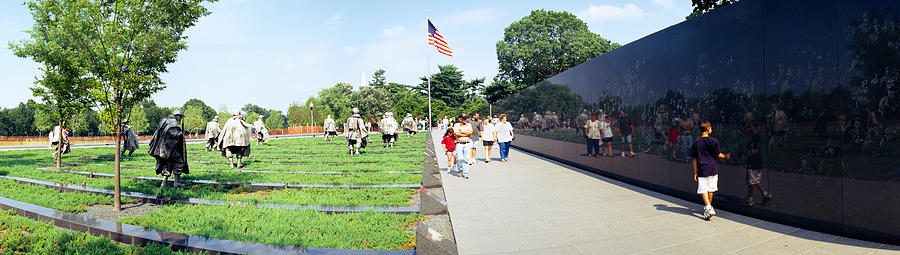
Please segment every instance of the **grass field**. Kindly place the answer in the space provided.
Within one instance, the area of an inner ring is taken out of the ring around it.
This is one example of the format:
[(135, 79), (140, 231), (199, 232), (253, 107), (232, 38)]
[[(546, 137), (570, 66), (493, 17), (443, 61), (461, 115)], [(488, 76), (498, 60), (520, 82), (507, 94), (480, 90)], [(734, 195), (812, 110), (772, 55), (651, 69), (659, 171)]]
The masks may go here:
[[(360, 213), (328, 214), (309, 209), (305, 210), (272, 209), (247, 206), (221, 206), (177, 204), (163, 206), (146, 216), (124, 218), (121, 222), (171, 231), (232, 240), (312, 247), (358, 249), (413, 249), (416, 244), (412, 227), (424, 217), (419, 214), (398, 214), (369, 211)], [(203, 144), (188, 144), (188, 159), (192, 173), (182, 176), (187, 180), (205, 180), (229, 182), (253, 182), (303, 184), (365, 185), (376, 184), (417, 184), (421, 182), (421, 174), (395, 173), (421, 171), (425, 141), (423, 133), (411, 139), (401, 136), (394, 148), (382, 148), (380, 140), (362, 150), (362, 155), (347, 155), (346, 144), (342, 138), (327, 143), (320, 138), (299, 138), (272, 140), (263, 145), (251, 145), (252, 157), (245, 158), (246, 166), (241, 170), (274, 171), (270, 173), (243, 173), (231, 168), (218, 151), (206, 152)], [(341, 206), (403, 206), (416, 205), (418, 190), (406, 188), (321, 188), (254, 190), (248, 186), (185, 183), (184, 187), (158, 188), (158, 181), (123, 178), (121, 184), (122, 190), (175, 198), (198, 198), (215, 200), (304, 205)], [(113, 180), (58, 171), (48, 149), (0, 151), (0, 175), (113, 190)], [(62, 193), (40, 185), (21, 184), (11, 180), (0, 180), (0, 194), (8, 198), (75, 213), (83, 211), (85, 207), (99, 204), (108, 205), (112, 203), (110, 196), (82, 193)], [(72, 153), (64, 155), (62, 161), (68, 163), (61, 170), (101, 173), (114, 173), (114, 149), (110, 147), (73, 148)], [(155, 160), (146, 153), (146, 144), (132, 155), (123, 157), (121, 173), (126, 176), (157, 176), (154, 171)], [(337, 172), (341, 174), (327, 174), (323, 172)], [(125, 203), (134, 201), (126, 198)], [(291, 173), (295, 171), (312, 173)]]
[(93, 236), (88, 233), (63, 230), (55, 227), (51, 223), (34, 221), (27, 218), (18, 216), (14, 211), (0, 211), (0, 253), (5, 254), (149, 254), (184, 254), (180, 252), (173, 252), (171, 248), (156, 244), (151, 244), (141, 247), (118, 244), (106, 237)]

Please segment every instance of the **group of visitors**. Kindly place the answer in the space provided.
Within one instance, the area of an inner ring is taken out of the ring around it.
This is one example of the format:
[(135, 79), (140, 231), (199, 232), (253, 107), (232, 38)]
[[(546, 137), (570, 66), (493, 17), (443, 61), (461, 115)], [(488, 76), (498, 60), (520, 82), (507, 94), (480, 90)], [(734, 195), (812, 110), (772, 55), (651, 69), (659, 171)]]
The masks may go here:
[[(634, 134), (634, 126), (627, 114), (620, 111), (620, 118), (614, 123), (611, 116), (605, 114), (602, 120), (598, 118), (598, 114), (594, 113), (590, 115), (590, 120), (586, 121), (583, 127), (583, 134), (587, 140), (587, 151), (586, 156), (601, 157), (613, 157), (612, 144), (614, 135), (613, 126), (615, 126), (616, 133), (619, 135), (621, 142), (621, 156), (626, 158), (626, 144), (629, 152), (628, 156), (634, 157), (636, 155), (633, 150), (632, 142), (632, 138)], [(605, 145), (605, 151), (604, 149), (602, 145)]]
[(450, 124), (446, 117), (442, 118), (439, 122), (439, 126), (442, 130), (446, 127), (441, 143), (447, 155), (449, 168), (448, 173), (457, 175), (458, 177), (469, 178), (468, 172), (469, 166), (475, 164), (475, 158), (477, 151), (477, 146), (483, 146), (485, 153), (485, 163), (491, 163), (491, 158), (492, 150), (495, 145), (499, 147), (500, 158), (501, 162), (508, 162), (510, 142), (514, 139), (514, 134), (512, 124), (508, 122), (506, 114), (502, 114), (498, 117), (493, 117), (489, 116), (483, 119), (481, 118), (479, 113), (474, 113), (470, 120), (469, 116), (463, 114), (458, 117), (459, 122), (453, 124), (449, 127), (445, 126)]

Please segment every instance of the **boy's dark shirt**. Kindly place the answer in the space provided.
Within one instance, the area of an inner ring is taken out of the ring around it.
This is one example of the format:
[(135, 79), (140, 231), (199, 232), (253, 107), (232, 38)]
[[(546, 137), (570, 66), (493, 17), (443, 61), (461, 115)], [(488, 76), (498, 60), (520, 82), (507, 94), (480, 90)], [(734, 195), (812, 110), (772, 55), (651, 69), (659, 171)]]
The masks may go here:
[[(751, 138), (748, 144), (748, 151), (749, 155), (747, 163), (748, 168), (757, 170), (762, 168), (763, 162), (762, 164), (761, 149), (761, 139), (759, 134), (751, 134)], [(754, 150), (758, 150), (756, 154), (753, 153)]]
[(719, 141), (715, 138), (711, 137), (701, 137), (696, 140), (691, 147), (691, 154), (693, 158), (697, 160), (697, 177), (706, 177), (716, 175), (718, 174), (716, 162), (717, 157), (721, 153)]
[(617, 121), (617, 127), (618, 127), (620, 131), (622, 136), (627, 136), (632, 134), (633, 133), (631, 120), (627, 117), (620, 117)]

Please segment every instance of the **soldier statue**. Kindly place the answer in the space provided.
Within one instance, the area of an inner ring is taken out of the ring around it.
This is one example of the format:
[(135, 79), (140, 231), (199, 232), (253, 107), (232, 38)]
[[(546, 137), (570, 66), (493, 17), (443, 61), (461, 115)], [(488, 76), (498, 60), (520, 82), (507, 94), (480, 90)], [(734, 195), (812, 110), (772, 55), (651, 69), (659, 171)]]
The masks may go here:
[(205, 136), (207, 140), (206, 149), (208, 151), (214, 149), (217, 143), (219, 134), (221, 130), (220, 126), (218, 122), (218, 116), (215, 116), (211, 121), (207, 123), (205, 132)]
[(236, 157), (238, 162), (237, 165), (238, 169), (243, 168), (242, 159), (245, 156), (250, 156), (251, 130), (253, 126), (243, 120), (239, 109), (232, 114), (231, 120), (229, 119), (219, 133), (215, 148), (221, 151), (222, 155), (227, 158), (231, 167), (235, 168), (234, 159)]
[(406, 117), (402, 120), (401, 127), (406, 133), (408, 137), (414, 136), (416, 134), (417, 130), (417, 124), (416, 122), (410, 113), (407, 113)]
[(581, 134), (585, 134), (583, 130), (585, 125), (590, 119), (590, 117), (587, 109), (583, 109), (583, 110), (576, 118), (575, 122), (575, 126), (577, 133)]
[(129, 120), (124, 118), (123, 122), (122, 133), (123, 144), (121, 154), (125, 156), (125, 151), (128, 151), (129, 158), (133, 153), (133, 152), (139, 148), (138, 142), (138, 138), (137, 134), (133, 131), (133, 126), (129, 125)]
[(325, 141), (329, 141), (329, 137), (333, 142), (333, 139), (337, 134), (336, 124), (334, 120), (331, 116), (332, 115), (328, 115), (324, 121), (323, 128), (323, 129), (325, 136)]
[(257, 145), (261, 145), (263, 143), (268, 141), (269, 140), (269, 136), (268, 131), (266, 128), (263, 120), (264, 116), (260, 115), (258, 119), (253, 124), (253, 129), (254, 129), (256, 133), (256, 137)]
[(534, 112), (533, 115), (532, 125), (531, 125), (534, 130), (543, 130), (544, 125), (545, 123), (544, 119), (541, 115), (536, 112)]
[(153, 134), (148, 152), (152, 156), (157, 160), (156, 173), (162, 175), (163, 179), (160, 188), (165, 187), (170, 175), (175, 175), (175, 181), (174, 186), (179, 187), (184, 185), (179, 181), (182, 174), (189, 174), (186, 146), (184, 136), (184, 132), (180, 125), (181, 120), (185, 117), (182, 109), (176, 109), (173, 114), (161, 120), (159, 126)]
[(394, 118), (392, 112), (385, 112), (384, 116), (379, 125), (380, 131), (382, 135), (382, 139), (384, 143), (384, 148), (393, 147), (394, 142), (396, 142), (398, 135), (398, 128), (399, 124), (397, 122)]
[(365, 148), (368, 136), (368, 130), (366, 127), (365, 122), (360, 116), (358, 108), (353, 108), (352, 111), (353, 115), (349, 118), (347, 120), (345, 128), (345, 134), (348, 144), (349, 151), (351, 155), (359, 155), (359, 148)]
[(61, 129), (58, 125), (53, 128), (53, 131), (49, 135), (50, 147), (55, 150), (50, 154), (56, 159), (58, 152), (65, 154), (70, 153), (70, 146), (68, 136), (68, 129)]
[(520, 116), (516, 124), (518, 129), (526, 129), (530, 128), (530, 123), (524, 113), (522, 114), (520, 114)]

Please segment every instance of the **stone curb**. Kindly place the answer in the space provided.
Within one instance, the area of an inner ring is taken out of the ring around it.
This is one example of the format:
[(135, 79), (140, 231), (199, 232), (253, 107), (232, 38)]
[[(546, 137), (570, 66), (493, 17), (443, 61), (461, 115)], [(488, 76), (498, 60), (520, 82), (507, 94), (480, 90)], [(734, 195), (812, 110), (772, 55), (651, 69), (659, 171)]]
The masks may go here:
[(142, 245), (150, 243), (159, 243), (165, 245), (172, 245), (175, 250), (182, 250), (190, 252), (207, 252), (211, 254), (352, 254), (367, 255), (371, 254), (410, 255), (417, 254), (413, 250), (357, 250), (290, 246), (276, 245), (228, 240), (177, 233), (115, 222), (56, 210), (6, 198), (0, 196), (0, 210), (15, 210), (19, 216), (27, 217), (33, 220), (47, 222), (61, 228), (89, 233), (96, 236), (103, 236), (108, 237), (117, 242), (132, 245)]

